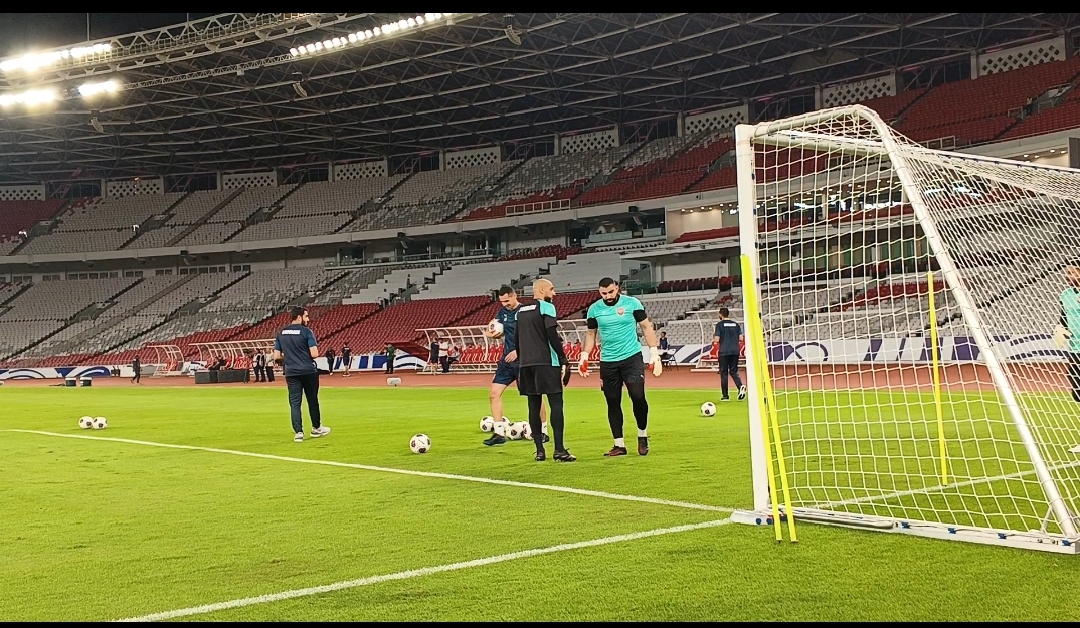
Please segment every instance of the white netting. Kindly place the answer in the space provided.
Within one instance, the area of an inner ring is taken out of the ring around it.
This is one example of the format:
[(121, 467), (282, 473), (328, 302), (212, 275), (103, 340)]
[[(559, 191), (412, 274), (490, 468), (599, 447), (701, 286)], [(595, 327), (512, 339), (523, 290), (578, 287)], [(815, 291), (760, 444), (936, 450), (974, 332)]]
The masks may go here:
[[(755, 274), (793, 507), (806, 513), (822, 511), (880, 518), (898, 529), (926, 527), (1008, 542), (1035, 539), (1060, 548), (1058, 536), (1075, 538), (1080, 501), (1080, 382), (1080, 272), (1070, 284), (1067, 270), (1080, 259), (1080, 171), (928, 150), (894, 133), (870, 110), (856, 105), (748, 128), (752, 152), (739, 163), (756, 163), (753, 197), (743, 191), (742, 227), (757, 237), (744, 237), (744, 252), (757, 255)], [(1070, 308), (1071, 344), (1054, 343), (1054, 333), (1063, 322), (1064, 308)], [(755, 477), (765, 469), (761, 455), (755, 462)], [(760, 505), (762, 481), (754, 485)]]

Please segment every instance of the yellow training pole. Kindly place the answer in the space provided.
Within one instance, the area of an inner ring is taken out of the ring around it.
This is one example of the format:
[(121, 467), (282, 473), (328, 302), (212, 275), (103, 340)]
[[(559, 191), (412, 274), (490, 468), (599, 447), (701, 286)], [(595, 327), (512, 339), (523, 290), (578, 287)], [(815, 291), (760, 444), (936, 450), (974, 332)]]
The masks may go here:
[[(765, 356), (759, 356), (757, 343), (749, 342), (746, 346), (752, 352), (755, 369), (756, 386), (754, 392), (758, 399), (761, 412), (762, 433), (768, 477), (768, 484), (776, 542), (783, 541), (778, 499), (770, 440), (768, 414), (769, 408), (765, 392), (765, 383), (767, 375), (762, 367)], [(749, 257), (741, 255), (743, 287), (744, 291), (745, 337), (752, 338), (757, 334), (757, 294), (753, 280)]]
[(778, 464), (778, 470), (788, 525), (789, 537), (790, 542), (797, 542), (793, 510), (791, 504), (789, 487), (786, 475), (786, 466), (777, 412), (775, 397), (771, 381), (771, 375), (767, 361), (767, 350), (764, 340), (764, 329), (757, 318), (755, 337), (758, 345), (758, 354), (761, 358), (762, 371), (764, 375), (765, 387), (765, 395), (768, 401), (769, 415), (773, 433), (772, 440), (775, 446)]
[(934, 282), (934, 274), (931, 270), (928, 274), (929, 311), (930, 319), (933, 390), (936, 412), (939, 441), (939, 445), (941, 464), (941, 485), (948, 485), (947, 466), (947, 454), (944, 425), (940, 373), (940, 366), (938, 340), (938, 324), (936, 314)]

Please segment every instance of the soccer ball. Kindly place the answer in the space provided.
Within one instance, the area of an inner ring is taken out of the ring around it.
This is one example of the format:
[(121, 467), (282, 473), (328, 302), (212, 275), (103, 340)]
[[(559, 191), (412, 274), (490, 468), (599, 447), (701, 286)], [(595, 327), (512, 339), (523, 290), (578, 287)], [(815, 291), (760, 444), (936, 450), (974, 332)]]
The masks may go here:
[(525, 440), (532, 440), (532, 435), (531, 426), (527, 421), (522, 423), (523, 428), (521, 437)]
[(510, 424), (509, 420), (505, 417), (500, 421), (496, 421), (494, 424), (493, 430), (496, 435), (507, 437), (508, 435)]
[(702, 404), (700, 409), (702, 416), (709, 417), (713, 417), (716, 413), (716, 405), (712, 402), (706, 402)]
[(93, 423), (92, 427), (96, 430), (105, 429), (108, 425), (107, 421), (105, 417), (97, 417), (93, 419)]
[(82, 429), (90, 429), (94, 427), (94, 421), (93, 417), (88, 416), (84, 416), (79, 419), (78, 425)]
[(424, 434), (415, 434), (410, 440), (409, 446), (412, 452), (416, 454), (423, 454), (430, 450), (431, 444), (429, 437)]
[(493, 319), (487, 326), (487, 330), (490, 336), (494, 338), (501, 338), (504, 333), (504, 327), (502, 323), (497, 320)]
[(510, 424), (507, 435), (511, 440), (519, 440), (523, 438), (525, 432), (528, 427), (528, 423), (522, 422), (517, 422)]
[(480, 429), (484, 432), (493, 432), (495, 425), (495, 421), (493, 417), (489, 416), (486, 416), (481, 419), (480, 424)]

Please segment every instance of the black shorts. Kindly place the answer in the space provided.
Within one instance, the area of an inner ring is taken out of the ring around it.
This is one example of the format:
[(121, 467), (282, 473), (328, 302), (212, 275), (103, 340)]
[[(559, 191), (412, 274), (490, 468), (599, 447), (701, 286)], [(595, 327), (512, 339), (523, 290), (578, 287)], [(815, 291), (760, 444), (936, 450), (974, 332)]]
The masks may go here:
[(516, 362), (512, 363), (508, 363), (503, 360), (500, 360), (492, 383), (507, 386), (515, 382), (519, 376), (519, 368)]
[(643, 384), (645, 380), (645, 363), (639, 353), (623, 360), (615, 362), (600, 362), (600, 371), (602, 390), (614, 392), (621, 391), (623, 384)]
[(561, 368), (556, 366), (521, 366), (519, 370), (517, 381), (519, 393), (523, 396), (553, 394), (563, 393)]

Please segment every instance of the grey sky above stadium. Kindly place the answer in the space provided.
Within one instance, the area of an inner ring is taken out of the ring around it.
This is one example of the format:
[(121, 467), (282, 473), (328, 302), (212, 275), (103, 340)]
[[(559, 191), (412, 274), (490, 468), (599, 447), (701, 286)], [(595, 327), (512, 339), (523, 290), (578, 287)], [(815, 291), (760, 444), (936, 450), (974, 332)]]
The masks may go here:
[[(926, 13), (852, 14), (826, 13), (650, 13), (594, 14), (572, 13), (465, 14), (453, 23), (292, 59), (289, 49), (373, 27), (407, 15), (358, 13), (190, 15), (176, 14), (90, 14), (93, 41), (111, 41), (117, 54), (111, 61), (60, 70), (0, 74), (0, 94), (46, 86), (62, 91), (62, 99), (43, 108), (7, 107), (0, 109), (0, 182), (174, 174), (344, 161), (530, 140), (603, 127), (634, 124), (752, 101), (761, 108), (789, 97), (812, 96), (814, 87), (947, 60), (962, 62), (973, 52), (1068, 33), (1077, 25), (1077, 14), (994, 13), (990, 14)], [(0, 14), (0, 54), (83, 43), (86, 14)], [(89, 103), (76, 93), (79, 83), (110, 78), (135, 85)]]

